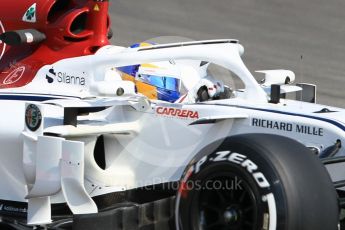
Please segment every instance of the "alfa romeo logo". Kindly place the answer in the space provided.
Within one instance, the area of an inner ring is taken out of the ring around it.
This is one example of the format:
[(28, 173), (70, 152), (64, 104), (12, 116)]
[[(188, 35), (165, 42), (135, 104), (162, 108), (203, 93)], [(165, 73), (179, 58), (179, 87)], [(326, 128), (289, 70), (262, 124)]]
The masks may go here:
[(25, 117), (25, 122), (28, 129), (34, 132), (35, 131), (40, 127), (42, 119), (41, 111), (40, 110), (36, 105), (32, 104), (31, 104), (26, 108)]

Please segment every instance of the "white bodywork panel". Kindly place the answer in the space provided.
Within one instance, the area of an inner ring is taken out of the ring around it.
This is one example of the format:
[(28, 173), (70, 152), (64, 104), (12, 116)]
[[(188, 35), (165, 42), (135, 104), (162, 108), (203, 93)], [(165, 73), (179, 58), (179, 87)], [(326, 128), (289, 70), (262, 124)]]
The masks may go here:
[[(318, 148), (321, 152), (339, 140), (344, 142), (345, 120), (345, 110), (331, 107), (283, 99), (277, 104), (268, 104), (268, 97), (263, 87), (259, 85), (241, 60), (240, 55), (243, 51), (243, 46), (228, 41), (189, 43), (158, 46), (154, 49), (122, 49), (118, 47), (105, 47), (96, 55), (67, 59), (42, 68), (32, 82), (23, 88), (0, 90), (0, 95), (13, 96), (13, 100), (0, 100), (2, 110), (0, 122), (0, 163), (2, 161), (0, 187), (0, 199), (29, 203), (28, 224), (44, 224), (50, 221), (50, 203), (67, 203), (74, 214), (97, 213), (97, 207), (91, 197), (108, 193), (179, 180), (185, 167), (201, 149), (213, 142), (233, 135), (247, 133), (270, 133), (296, 139), (308, 147)], [(131, 83), (112, 78), (109, 72), (112, 68), (128, 65), (158, 61), (181, 60), (186, 59), (208, 61), (224, 67), (238, 75), (245, 84), (245, 91), (240, 93), (238, 97), (224, 100), (209, 101), (197, 104), (185, 104), (150, 101), (140, 95), (134, 94)], [(42, 122), (36, 131), (30, 131), (25, 123), (25, 109), (31, 104), (36, 104), (42, 115)], [(46, 76), (52, 68), (59, 73), (65, 73), (85, 79), (85, 84), (69, 84), (57, 81), (53, 84), (47, 83)], [(95, 159), (94, 153), (97, 140), (102, 134), (104, 139), (105, 169), (101, 168)], [(80, 113), (76, 121), (78, 125), (64, 124), (66, 110), (75, 108), (90, 111), (86, 113)], [(123, 96), (116, 96), (115, 92), (120, 87), (126, 90)], [(286, 87), (286, 93), (300, 89)], [(333, 112), (319, 113), (324, 107)], [(336, 156), (345, 155), (343, 147)], [(40, 99), (45, 102), (33, 102)], [(96, 108), (103, 108), (96, 111), (91, 111)], [(42, 213), (38, 218), (36, 213)]]

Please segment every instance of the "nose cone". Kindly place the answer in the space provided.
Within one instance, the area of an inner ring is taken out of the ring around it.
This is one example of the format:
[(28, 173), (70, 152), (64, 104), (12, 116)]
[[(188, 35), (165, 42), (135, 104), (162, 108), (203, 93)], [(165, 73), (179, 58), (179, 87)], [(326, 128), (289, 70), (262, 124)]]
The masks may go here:
[(12, 30), (16, 30), (32, 28), (37, 29), (46, 25), (49, 10), (55, 2), (55, 0), (31, 0), (21, 1), (5, 0), (1, 0), (0, 16), (0, 20), (3, 25), (7, 31)]
[[(11, 84), (0, 85), (0, 88), (7, 88), (22, 87), (30, 83), (34, 78), (38, 70), (45, 65), (54, 63), (62, 59), (93, 54), (101, 47), (109, 44), (108, 36), (110, 25), (108, 13), (109, 1), (105, 0), (100, 1), (92, 0), (27, 0), (23, 1), (13, 0), (1, 0), (0, 17), (0, 34), (6, 34), (1, 37), (15, 36), (17, 42), (13, 43), (0, 41), (0, 82), (6, 79), (14, 73), (20, 72), (15, 68), (22, 67), (26, 69), (18, 75), (21, 80), (16, 81)], [(24, 33), (25, 36), (15, 31), (32, 31), (29, 33)], [(37, 36), (34, 36), (33, 31), (41, 35), (37, 41)], [(22, 42), (25, 38), (27, 42)]]
[(100, 47), (109, 44), (108, 38), (110, 23), (108, 13), (109, 1), (79, 0), (28, 0), (24, 1), (2, 0), (0, 11), (0, 26), (1, 32), (28, 29), (35, 29), (46, 35), (46, 45), (56, 50), (60, 49), (71, 44), (89, 40), (93, 47)]

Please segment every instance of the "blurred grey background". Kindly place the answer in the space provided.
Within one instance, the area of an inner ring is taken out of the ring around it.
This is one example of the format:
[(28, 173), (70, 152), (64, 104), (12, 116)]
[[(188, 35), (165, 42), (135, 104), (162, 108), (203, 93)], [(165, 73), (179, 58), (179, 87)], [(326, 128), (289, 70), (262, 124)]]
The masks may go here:
[(318, 84), (318, 103), (328, 104), (338, 106), (345, 107), (345, 0), (340, 0), (208, 0), (112, 0), (110, 12), (112, 20), (112, 28), (114, 33), (113, 44), (126, 46), (158, 36), (179, 36), (191, 38), (196, 40), (220, 38), (237, 38), (245, 48), (244, 61), (251, 71), (262, 69), (291, 69), (296, 73), (297, 81), (314, 83)]

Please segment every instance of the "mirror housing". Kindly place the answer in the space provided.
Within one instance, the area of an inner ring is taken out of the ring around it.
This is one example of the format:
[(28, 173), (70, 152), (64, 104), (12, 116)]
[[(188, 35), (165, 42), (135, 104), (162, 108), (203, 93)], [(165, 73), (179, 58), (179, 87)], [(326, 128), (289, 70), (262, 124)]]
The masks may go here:
[(135, 86), (133, 82), (129, 81), (125, 81), (119, 80), (120, 81), (115, 81), (111, 82), (107, 81), (103, 81), (97, 82), (92, 85), (92, 89), (99, 95), (104, 96), (121, 96), (131, 94), (135, 94)]
[(254, 72), (260, 73), (264, 73), (265, 75), (264, 79), (262, 81), (262, 86), (267, 87), (274, 84), (279, 85), (291, 84), (292, 83), (295, 81), (295, 73), (289, 70), (277, 69), (279, 70), (259, 70)]
[(313, 84), (303, 83), (299, 83), (295, 85), (298, 86), (302, 88), (302, 90), (297, 92), (296, 95), (296, 100), (306, 102), (312, 103), (316, 103), (316, 94), (317, 86)]

